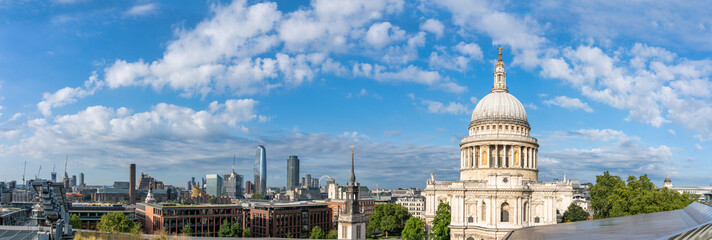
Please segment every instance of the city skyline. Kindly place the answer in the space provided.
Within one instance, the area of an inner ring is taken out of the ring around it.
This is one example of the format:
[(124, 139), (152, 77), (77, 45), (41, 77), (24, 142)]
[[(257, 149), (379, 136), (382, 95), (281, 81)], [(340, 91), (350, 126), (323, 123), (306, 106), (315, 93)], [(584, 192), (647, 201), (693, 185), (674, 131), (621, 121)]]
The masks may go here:
[[(110, 185), (114, 181), (125, 181), (129, 164), (136, 163), (138, 170), (170, 185), (183, 186), (189, 177), (228, 173), (235, 153), (237, 173), (252, 181), (256, 148), (263, 144), (267, 150), (267, 187), (286, 185), (287, 160), (290, 155), (299, 156), (300, 172), (334, 177), (341, 184), (348, 182), (349, 146), (356, 144), (359, 182), (372, 188), (422, 187), (432, 171), (439, 180), (454, 180), (458, 178), (459, 141), (464, 136), (476, 103), (490, 92), (498, 45), (502, 45), (503, 60), (507, 67), (509, 91), (522, 102), (533, 126), (532, 135), (539, 140), (539, 179), (546, 181), (564, 176), (590, 182), (607, 170), (618, 176), (647, 174), (660, 187), (668, 170), (675, 185), (706, 186), (712, 184), (709, 174), (712, 133), (712, 72), (711, 45), (712, 24), (704, 11), (710, 3), (701, 1), (691, 4), (658, 4), (605, 2), (599, 4), (535, 1), (530, 3), (469, 1), (410, 2), (395, 0), (344, 2), (336, 7), (328, 2), (189, 1), (178, 4), (166, 1), (104, 2), (100, 1), (0, 2), (0, 161), (3, 180), (22, 180), (22, 161), (27, 160), (26, 176), (34, 176), (40, 165), (46, 169), (69, 158), (68, 176), (84, 173), (86, 185)], [(49, 180), (51, 172), (44, 170), (39, 176)]]

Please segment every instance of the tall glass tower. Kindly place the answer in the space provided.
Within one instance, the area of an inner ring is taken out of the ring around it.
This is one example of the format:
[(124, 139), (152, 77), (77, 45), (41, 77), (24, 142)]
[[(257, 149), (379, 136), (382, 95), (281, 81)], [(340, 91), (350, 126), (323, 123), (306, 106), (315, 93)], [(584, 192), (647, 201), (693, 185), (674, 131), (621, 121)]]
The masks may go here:
[(266, 164), (266, 150), (264, 146), (260, 145), (258, 148), (255, 159), (254, 170), (254, 177), (255, 193), (258, 193), (264, 196), (266, 192), (267, 165)]
[(299, 186), (299, 161), (298, 156), (289, 156), (288, 160), (287, 161), (287, 185), (288, 190), (292, 190), (297, 187)]

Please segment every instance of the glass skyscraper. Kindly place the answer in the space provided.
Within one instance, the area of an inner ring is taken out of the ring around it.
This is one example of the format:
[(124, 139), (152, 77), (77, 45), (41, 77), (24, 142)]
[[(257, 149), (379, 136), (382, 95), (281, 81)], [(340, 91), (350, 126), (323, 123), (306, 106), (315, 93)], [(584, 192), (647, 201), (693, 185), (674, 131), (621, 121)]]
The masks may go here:
[(288, 190), (294, 189), (295, 187), (299, 187), (299, 168), (300, 166), (298, 156), (289, 156), (288, 160), (287, 161), (287, 183), (286, 185)]
[(238, 174), (233, 171), (232, 173), (224, 174), (223, 177), (223, 190), (222, 194), (231, 198), (235, 199), (239, 199), (243, 198), (243, 176)]
[(222, 195), (222, 188), (223, 180), (221, 176), (217, 174), (210, 174), (206, 175), (206, 193), (209, 195), (218, 197)]
[(255, 193), (258, 193), (264, 196), (266, 192), (267, 165), (266, 162), (266, 150), (264, 146), (260, 145), (258, 148), (255, 159), (254, 170), (254, 177)]

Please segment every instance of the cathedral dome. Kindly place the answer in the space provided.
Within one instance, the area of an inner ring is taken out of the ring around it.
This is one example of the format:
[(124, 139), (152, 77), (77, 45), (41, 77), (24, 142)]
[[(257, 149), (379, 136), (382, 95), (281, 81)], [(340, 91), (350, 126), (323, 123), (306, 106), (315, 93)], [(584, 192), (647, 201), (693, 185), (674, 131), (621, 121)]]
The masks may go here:
[(527, 122), (527, 115), (523, 106), (517, 98), (506, 92), (492, 92), (479, 101), (474, 110), (472, 116), (472, 121), (495, 120), (510, 120)]

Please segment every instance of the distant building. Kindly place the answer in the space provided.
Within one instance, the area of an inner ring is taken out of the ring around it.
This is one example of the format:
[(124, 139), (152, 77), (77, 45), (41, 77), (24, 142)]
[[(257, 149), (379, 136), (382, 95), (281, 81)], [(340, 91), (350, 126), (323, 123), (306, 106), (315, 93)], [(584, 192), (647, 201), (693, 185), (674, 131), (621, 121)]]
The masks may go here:
[(72, 175), (71, 182), (71, 187), (77, 186), (77, 177), (76, 175)]
[(97, 225), (103, 215), (114, 212), (123, 212), (130, 220), (135, 221), (137, 220), (136, 215), (134, 209), (130, 208), (126, 208), (125, 206), (118, 204), (95, 204), (97, 203), (86, 204), (74, 203), (69, 209), (69, 215), (76, 214), (80, 218), (81, 222), (81, 229), (97, 230)]
[[(115, 203), (124, 202), (130, 203), (131, 199), (129, 193), (130, 189), (101, 188), (96, 190), (98, 191), (91, 196), (92, 201), (96, 202), (109, 203)], [(163, 189), (154, 189), (152, 193), (157, 202), (165, 202), (168, 198), (167, 190)], [(148, 194), (148, 189), (137, 189), (134, 191), (135, 195), (134, 202), (143, 202)]]
[(17, 226), (25, 223), (25, 221), (29, 219), (30, 209), (18, 208), (0, 208), (0, 225), (7, 226)]
[(712, 200), (712, 185), (708, 186), (674, 186), (668, 174), (662, 186), (671, 190), (677, 191), (680, 193), (696, 194), (699, 195), (698, 200), (704, 200), (708, 201)]
[[(327, 204), (332, 210), (332, 218), (335, 224), (337, 223), (340, 213), (344, 210), (346, 201), (343, 199), (334, 200), (330, 199), (323, 200), (323, 202)], [(358, 202), (360, 211), (367, 217), (370, 217), (374, 212), (376, 203), (374, 199), (360, 198)]]
[(258, 148), (255, 159), (254, 168), (254, 183), (255, 187), (254, 192), (258, 193), (265, 196), (266, 191), (267, 167), (266, 150), (264, 146), (260, 145)]
[(424, 215), (425, 205), (425, 197), (420, 195), (413, 195), (409, 196), (401, 196), (397, 197), (395, 203), (400, 205), (406, 208), (411, 215), (420, 219), (423, 220), (425, 219)]
[(238, 205), (186, 205), (166, 204), (144, 203), (138, 203), (136, 206), (136, 213), (138, 220), (144, 228), (144, 232), (148, 234), (152, 234), (164, 232), (170, 235), (181, 234), (184, 226), (189, 226), (192, 230), (191, 236), (205, 236), (216, 237), (223, 221), (226, 220), (231, 224), (238, 224), (246, 228), (242, 207)]
[(299, 177), (300, 166), (300, 162), (298, 158), (298, 156), (294, 155), (289, 157), (287, 161), (287, 182), (286, 186), (288, 190), (298, 187)]
[(70, 178), (69, 178), (67, 173), (65, 172), (63, 176), (63, 181), (62, 179), (64, 187), (67, 190), (71, 188), (71, 182)]
[(250, 181), (246, 181), (245, 184), (245, 194), (253, 194), (254, 192), (254, 184)]
[(222, 195), (234, 199), (240, 199), (244, 198), (243, 192), (243, 176), (233, 171), (232, 173), (224, 174), (223, 177), (222, 191)]
[(55, 172), (51, 172), (51, 180), (52, 182), (56, 182), (57, 178), (57, 173)]
[[(136, 195), (136, 165), (132, 163), (130, 165), (130, 180), (129, 178), (130, 185), (128, 191), (129, 198), (128, 202), (132, 205), (136, 203), (137, 196)], [(92, 200), (96, 201), (95, 195), (92, 195)]]
[(84, 177), (84, 173), (80, 173), (79, 178), (79, 186), (85, 186)]
[(221, 176), (217, 174), (209, 174), (207, 175), (206, 176), (206, 192), (208, 195), (215, 196), (221, 196), (222, 194), (222, 186), (223, 180)]
[(113, 185), (113, 188), (118, 189), (129, 189), (130, 187), (130, 183), (128, 182), (115, 181)]
[(350, 178), (347, 186), (346, 187), (346, 194), (344, 210), (340, 214), (338, 218), (338, 238), (341, 239), (358, 239), (356, 240), (366, 239), (366, 229), (369, 219), (360, 209), (360, 199), (359, 194), (360, 190), (359, 185), (356, 181), (354, 169), (354, 156), (353, 147), (352, 145), (351, 164), (351, 169)]
[(155, 189), (163, 189), (164, 185), (162, 181), (158, 181), (152, 177), (148, 174), (141, 173), (141, 177), (139, 181), (138, 189), (146, 189), (146, 190), (150, 188)]

